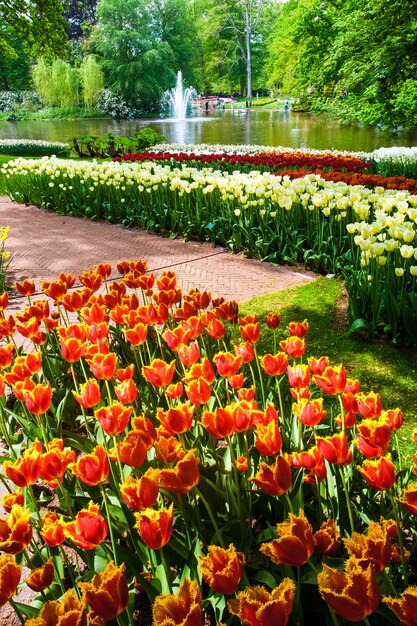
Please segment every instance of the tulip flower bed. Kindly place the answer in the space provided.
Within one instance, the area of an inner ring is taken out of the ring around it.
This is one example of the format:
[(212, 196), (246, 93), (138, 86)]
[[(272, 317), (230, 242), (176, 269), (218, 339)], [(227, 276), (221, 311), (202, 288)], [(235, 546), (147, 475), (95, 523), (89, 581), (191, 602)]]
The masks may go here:
[(261, 152), (255, 155), (249, 154), (241, 155), (222, 153), (203, 154), (192, 152), (172, 152), (164, 151), (160, 152), (154, 151), (123, 155), (112, 160), (116, 162), (138, 162), (153, 161), (178, 167), (184, 162), (192, 167), (203, 167), (212, 166), (223, 171), (231, 172), (237, 169), (245, 172), (256, 171), (276, 172), (283, 170), (299, 169), (310, 171), (327, 171), (360, 173), (373, 168), (374, 163), (351, 155), (341, 155), (329, 153), (318, 153), (314, 154), (299, 152)]
[(402, 337), (417, 344), (417, 301), (415, 280), (417, 251), (415, 227), (417, 196), (401, 189), (382, 189), (380, 176), (373, 176), (375, 189), (343, 182), (327, 181), (325, 177), (343, 176), (353, 183), (371, 175), (330, 172), (319, 175), (294, 172), (299, 178), (264, 172), (228, 173), (212, 168), (197, 169), (181, 164), (177, 167), (150, 162), (139, 163), (87, 162), (43, 158), (39, 161), (18, 159), (3, 165), (1, 170), (7, 194), (19, 202), (27, 202), (53, 209), (63, 214), (81, 216), (142, 227), (166, 234), (179, 233), (186, 238), (204, 239), (273, 263), (302, 263), (318, 272), (339, 274), (345, 277), (349, 298), (349, 313), (352, 329), (365, 328), (372, 336), (380, 332), (389, 333), (395, 340)]
[[(343, 364), (332, 364), (325, 355), (308, 355), (308, 321), (294, 322), (282, 330), (278, 313), (269, 313), (263, 324), (253, 315), (240, 316), (237, 304), (195, 289), (183, 295), (172, 271), (157, 277), (147, 272), (145, 260), (118, 262), (118, 276), (111, 281), (111, 267), (104, 263), (79, 276), (80, 288), (69, 273), (39, 285), (46, 298), (35, 299), (35, 285), (27, 280), (15, 285), (28, 302), (21, 312), (9, 315), (7, 293), (0, 296), (2, 318), (0, 425), (5, 450), (2, 459), (2, 479), (9, 491), (1, 500), (8, 514), (0, 523), (0, 604), (11, 603), (18, 617), (29, 626), (143, 625), (188, 626), (222, 623), (250, 626), (279, 626), (318, 623), (410, 624), (415, 608), (417, 486), (410, 480), (417, 468), (403, 468), (397, 435), (404, 421), (399, 407), (382, 407), (378, 393), (361, 391), (359, 381), (349, 379)], [(19, 584), (29, 586), (36, 595), (31, 605), (21, 604), (15, 594)], [(270, 353), (260, 354), (257, 347), (260, 337), (269, 339)], [(22, 581), (22, 563), (31, 571)]]

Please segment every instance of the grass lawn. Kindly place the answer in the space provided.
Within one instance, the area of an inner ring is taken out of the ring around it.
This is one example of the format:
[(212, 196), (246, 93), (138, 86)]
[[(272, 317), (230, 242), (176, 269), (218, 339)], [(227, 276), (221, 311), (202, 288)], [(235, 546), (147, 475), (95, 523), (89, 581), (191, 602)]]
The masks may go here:
[[(416, 452), (416, 447), (411, 437), (413, 432), (417, 427), (417, 390), (416, 379), (417, 369), (416, 352), (386, 342), (370, 343), (360, 336), (348, 334), (345, 315), (340, 314), (340, 303), (343, 295), (342, 286), (339, 280), (322, 277), (308, 285), (254, 298), (240, 306), (240, 315), (256, 313), (262, 321), (268, 312), (280, 312), (282, 320), (279, 329), (279, 340), (288, 336), (285, 329), (290, 321), (302, 321), (306, 318), (309, 323), (309, 331), (306, 338), (307, 344), (306, 357), (311, 356), (318, 358), (325, 355), (329, 357), (333, 366), (343, 362), (348, 372), (349, 377), (360, 381), (362, 391), (366, 393), (373, 391), (380, 394), (384, 410), (400, 407), (405, 419), (404, 427), (398, 432), (401, 451), (406, 464), (412, 463), (411, 454)], [(273, 353), (272, 332), (265, 328), (261, 336), (262, 347), (260, 351), (267, 351)]]

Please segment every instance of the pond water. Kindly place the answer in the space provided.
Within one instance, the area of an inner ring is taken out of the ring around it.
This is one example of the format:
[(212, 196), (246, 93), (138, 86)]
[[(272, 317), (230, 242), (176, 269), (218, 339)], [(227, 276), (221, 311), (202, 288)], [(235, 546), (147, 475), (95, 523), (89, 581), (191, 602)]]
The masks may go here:
[(127, 136), (144, 127), (152, 127), (166, 137), (169, 142), (193, 144), (195, 143), (252, 144), (301, 148), (331, 149), (369, 152), (380, 147), (417, 145), (417, 130), (403, 130), (392, 132), (350, 124), (345, 124), (309, 113), (297, 113), (271, 109), (265, 110), (216, 110), (199, 117), (192, 117), (182, 121), (176, 121), (172, 119), (147, 119), (125, 120), (100, 119), (56, 120), (32, 120), (12, 122), (0, 121), (0, 139), (11, 138), (28, 138), (65, 142), (77, 136), (102, 134), (106, 132)]

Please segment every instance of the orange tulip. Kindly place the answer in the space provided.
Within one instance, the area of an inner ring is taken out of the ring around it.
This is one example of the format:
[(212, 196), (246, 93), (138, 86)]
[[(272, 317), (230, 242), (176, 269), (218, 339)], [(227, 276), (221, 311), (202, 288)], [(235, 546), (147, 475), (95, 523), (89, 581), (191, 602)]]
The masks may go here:
[(154, 359), (149, 366), (142, 366), (142, 374), (150, 383), (159, 388), (169, 385), (172, 381), (175, 368), (175, 359), (168, 364), (160, 359)]
[(196, 581), (185, 578), (181, 584), (176, 594), (164, 594), (156, 597), (153, 606), (153, 626), (192, 626), (202, 626), (203, 622), (203, 617), (201, 603), (201, 593)]
[(209, 384), (204, 378), (200, 378), (191, 380), (186, 384), (185, 389), (186, 394), (191, 403), (197, 406), (199, 406), (207, 403), (211, 396), (211, 392)]
[(124, 563), (117, 567), (110, 561), (103, 571), (94, 575), (91, 581), (78, 584), (82, 592), (84, 602), (90, 606), (94, 613), (107, 622), (116, 618), (126, 609), (129, 599), (127, 579), (124, 573)]
[(67, 291), (67, 286), (62, 280), (58, 279), (54, 281), (49, 281), (45, 280), (41, 283), (40, 288), (43, 293), (54, 300), (59, 300)]
[(136, 385), (132, 379), (128, 379), (123, 381), (114, 387), (115, 393), (119, 401), (123, 404), (129, 404), (135, 402), (137, 398), (138, 392)]
[(390, 425), (391, 431), (395, 431), (399, 430), (403, 426), (404, 420), (403, 414), (399, 408), (389, 410), (381, 412), (381, 417), (383, 421), (388, 421)]
[(171, 350), (176, 351), (183, 345), (188, 343), (191, 337), (191, 329), (186, 329), (181, 325), (173, 329), (166, 329), (162, 336)]
[(147, 451), (151, 448), (156, 437), (156, 429), (155, 432), (155, 439), (148, 436), (144, 439), (144, 432), (139, 429), (135, 429), (127, 433), (125, 438), (117, 443), (118, 452), (121, 462), (132, 467), (139, 467), (143, 464), (147, 457)]
[(39, 532), (42, 538), (49, 547), (55, 547), (62, 544), (65, 540), (64, 529), (64, 522), (62, 518), (59, 518), (55, 511), (47, 511), (42, 519), (42, 530)]
[(396, 477), (395, 465), (392, 463), (390, 455), (374, 460), (368, 460), (364, 461), (363, 466), (357, 468), (369, 486), (379, 491), (383, 491), (391, 489), (395, 483)]
[(0, 519), (0, 550), (8, 554), (17, 554), (23, 551), (30, 542), (32, 538), (32, 528), (30, 522), (30, 511), (22, 508), (19, 504), (14, 504), (7, 519)]
[(76, 516), (75, 520), (64, 525), (64, 533), (65, 537), (71, 539), (74, 544), (79, 548), (86, 550), (94, 549), (104, 541), (107, 536), (108, 530), (107, 523), (100, 513), (98, 506), (90, 502), (87, 509), (82, 509)]
[(304, 388), (309, 386), (311, 377), (309, 365), (300, 365), (302, 364), (292, 367), (288, 365), (287, 372), (289, 383), (292, 388)]
[(156, 455), (160, 461), (166, 464), (173, 462), (176, 463), (185, 456), (185, 452), (181, 444), (175, 436), (167, 436), (165, 432), (163, 434), (158, 428), (158, 438), (155, 443)]
[(105, 354), (99, 352), (95, 354), (88, 360), (91, 371), (95, 377), (101, 380), (109, 380), (113, 378), (115, 374), (117, 366), (117, 356), (115, 353), (111, 353)]
[(9, 367), (12, 363), (15, 352), (15, 347), (11, 344), (7, 344), (0, 348), (0, 368), (1, 370)]
[(299, 515), (289, 514), (289, 519), (276, 525), (277, 532), (280, 536), (279, 538), (270, 542), (262, 544), (260, 551), (265, 554), (276, 564), (283, 564), (293, 566), (299, 566), (305, 564), (313, 554), (315, 546), (313, 537), (312, 528), (301, 509)]
[(268, 327), (272, 330), (275, 330), (279, 326), (281, 321), (280, 316), (281, 315), (272, 313), (268, 313), (265, 318), (265, 322)]
[(29, 588), (36, 592), (40, 592), (44, 590), (50, 586), (54, 578), (55, 571), (52, 556), (42, 566), (36, 569), (31, 571), (25, 582)]
[(330, 364), (329, 358), (325, 356), (323, 356), (318, 359), (311, 357), (308, 358), (308, 363), (310, 367), (311, 373), (314, 375), (318, 374), (321, 375), (325, 369), (325, 368), (329, 366)]
[(374, 458), (385, 455), (389, 445), (391, 434), (391, 429), (389, 421), (385, 419), (370, 419), (365, 419), (357, 426), (357, 433), (356, 444), (360, 451), (368, 458)]
[(84, 408), (91, 408), (95, 406), (100, 402), (101, 398), (100, 388), (96, 380), (91, 378), (92, 379), (88, 379), (86, 383), (80, 385), (79, 393), (73, 390), (72, 389), (72, 393), (76, 401)]
[(259, 358), (261, 366), (265, 373), (269, 376), (279, 376), (283, 374), (286, 370), (288, 365), (288, 355), (284, 352), (280, 352), (275, 355), (267, 354)]
[(248, 341), (250, 343), (255, 343), (259, 340), (260, 336), (260, 327), (257, 321), (253, 323), (239, 324), (239, 329), (242, 337), (244, 341)]
[(256, 424), (256, 449), (264, 456), (271, 456), (280, 452), (283, 443), (277, 420), (271, 420), (266, 424), (260, 423)]
[(336, 614), (350, 622), (359, 622), (374, 612), (378, 607), (380, 597), (375, 573), (372, 564), (362, 569), (355, 559), (349, 559), (346, 563), (345, 572), (329, 567), (323, 562), (323, 571), (319, 573), (317, 578), (320, 593)]
[(247, 457), (241, 455), (235, 459), (234, 464), (237, 470), (241, 472), (245, 472), (247, 471), (249, 466)]
[(260, 462), (257, 474), (248, 480), (256, 485), (261, 489), (267, 493), (274, 496), (280, 496), (288, 491), (292, 484), (292, 475), (290, 463), (285, 455), (278, 455), (273, 465), (268, 465), (264, 462)]
[(55, 439), (48, 443), (48, 452), (41, 454), (41, 476), (51, 488), (57, 488), (60, 484), (67, 468), (69, 464), (75, 462), (75, 451), (69, 448), (64, 448), (64, 443), (62, 439)]
[(126, 428), (133, 410), (133, 407), (127, 407), (120, 403), (121, 402), (114, 401), (111, 405), (97, 409), (94, 413), (97, 420), (105, 433), (110, 436), (114, 436), (122, 433)]
[(36, 290), (35, 284), (31, 281), (26, 280), (26, 279), (21, 282), (17, 282), (14, 286), (15, 289), (23, 296), (30, 296), (34, 294)]
[(417, 617), (417, 586), (409, 586), (404, 591), (399, 598), (383, 597), (382, 600), (396, 616), (403, 626), (416, 626), (417, 622), (416, 615)]
[(221, 377), (226, 378), (235, 375), (238, 371), (242, 363), (242, 357), (236, 356), (229, 352), (218, 352), (213, 358), (213, 360)]
[(237, 345), (235, 351), (237, 356), (241, 357), (243, 363), (248, 363), (254, 360), (255, 356), (254, 350), (252, 344), (248, 342)]
[(207, 358), (203, 358), (201, 362), (196, 364), (192, 365), (188, 373), (183, 377), (183, 381), (187, 384), (194, 380), (197, 380), (201, 378), (205, 380), (208, 385), (212, 384), (215, 378), (215, 373), (211, 363)]
[(341, 544), (340, 539), (340, 534), (333, 519), (323, 522), (319, 530), (313, 534), (314, 543), (316, 552), (328, 556), (333, 555), (339, 548)]
[(123, 332), (127, 340), (131, 345), (135, 346), (139, 346), (145, 343), (147, 338), (148, 326), (140, 322), (132, 328), (127, 329), (123, 329)]
[(415, 483), (408, 487), (403, 490), (403, 495), (402, 499), (397, 499), (400, 504), (409, 512), (413, 515), (417, 517), (417, 484)]
[(70, 468), (74, 475), (84, 483), (90, 486), (95, 486), (103, 482), (107, 479), (110, 469), (107, 453), (103, 446), (100, 445), (95, 447), (92, 453), (83, 455), (78, 458), (76, 462), (70, 465)]
[(149, 508), (135, 514), (136, 520), (136, 527), (143, 542), (149, 547), (154, 550), (159, 549), (166, 545), (169, 541), (171, 537), (174, 512), (173, 511), (173, 503), (169, 509), (163, 508), (156, 510)]
[(12, 598), (16, 591), (20, 578), (22, 569), (20, 565), (17, 565), (14, 558), (8, 554), (0, 555), (0, 606), (3, 606)]
[(207, 556), (200, 556), (200, 570), (205, 581), (215, 592), (225, 595), (229, 595), (233, 594), (241, 579), (245, 563), (245, 558), (243, 552), (237, 552), (234, 545), (230, 544), (228, 550), (214, 545), (208, 546), (208, 552)]
[(311, 484), (315, 484), (317, 480), (321, 481), (325, 479), (327, 475), (327, 471), (323, 457), (317, 446), (315, 446), (307, 450), (297, 453), (292, 453), (289, 458), (292, 466), (298, 468), (305, 468), (308, 472), (304, 478), (304, 482)]
[(238, 314), (238, 304), (235, 300), (229, 301), (224, 301), (224, 298), (218, 299), (213, 299), (212, 303), (215, 314), (225, 321), (231, 321), (235, 322), (237, 318)]
[(228, 600), (228, 607), (230, 612), (238, 617), (245, 626), (286, 626), (288, 622), (292, 609), (295, 586), (294, 582), (288, 578), (284, 578), (280, 584), (270, 593), (262, 586), (247, 587), (242, 591), (238, 593), (236, 599)]
[(141, 478), (135, 478), (132, 476), (128, 476), (120, 487), (120, 492), (124, 501), (128, 507), (135, 511), (139, 511), (153, 507), (157, 499), (159, 491), (159, 470), (149, 468)]
[(183, 344), (178, 348), (177, 353), (180, 360), (183, 365), (189, 366), (195, 363), (199, 360), (200, 356), (200, 351), (197, 343), (193, 341), (188, 345)]
[(358, 409), (363, 418), (376, 418), (380, 417), (382, 410), (382, 406), (380, 396), (372, 391), (366, 395), (362, 393), (357, 397), (358, 403)]
[(298, 337), (290, 337), (285, 340), (281, 341), (279, 345), (284, 352), (290, 357), (295, 358), (302, 356), (305, 352), (306, 346), (305, 340)]
[(298, 403), (293, 405), (293, 413), (297, 416), (301, 423), (306, 426), (313, 427), (319, 424), (328, 413), (323, 408), (323, 398), (313, 399), (314, 400), (304, 399), (300, 399)]
[(42, 445), (36, 440), (24, 453), (21, 457), (14, 462), (6, 461), (3, 464), (3, 470), (8, 478), (10, 478), (14, 483), (20, 487), (25, 487), (36, 483), (41, 473), (41, 459)]
[(220, 320), (214, 317), (210, 318), (205, 317), (206, 313), (201, 317), (207, 333), (212, 339), (216, 340), (220, 340), (224, 338), (226, 331), (224, 323)]
[(195, 449), (192, 449), (187, 452), (183, 458), (179, 460), (173, 469), (164, 469), (160, 470), (159, 475), (160, 487), (165, 490), (171, 493), (175, 493), (184, 494), (189, 492), (194, 486), (198, 484), (200, 476), (199, 469), (199, 461), (195, 454)]
[(289, 326), (287, 328), (291, 336), (296, 336), (300, 338), (304, 338), (307, 334), (309, 327), (309, 325), (306, 319), (302, 322), (290, 322)]
[(192, 302), (198, 309), (206, 309), (209, 305), (211, 301), (211, 293), (206, 291), (201, 292), (198, 288), (191, 288), (188, 293), (184, 296), (184, 300), (188, 302)]
[(235, 422), (230, 407), (222, 408), (217, 406), (214, 412), (206, 411), (202, 414), (201, 423), (206, 430), (213, 436), (218, 439), (222, 439), (231, 435), (235, 429)]
[(102, 276), (98, 272), (94, 271), (87, 271), (83, 272), (83, 274), (78, 276), (78, 278), (85, 287), (90, 289), (94, 292), (98, 290), (102, 284), (103, 280)]
[(61, 350), (62, 358), (69, 363), (75, 363), (83, 357), (87, 347), (85, 341), (75, 337), (71, 337), (67, 339), (61, 339), (60, 343), (61, 345)]
[(347, 378), (346, 371), (342, 364), (336, 367), (327, 366), (321, 375), (315, 375), (314, 379), (317, 385), (326, 393), (333, 395), (337, 395), (341, 393), (345, 390)]
[(42, 607), (37, 617), (26, 621), (24, 626), (55, 626), (59, 624), (59, 626), (87, 626), (87, 617), (84, 608), (84, 603), (78, 597), (74, 590), (70, 589), (64, 595), (59, 602), (55, 600), (46, 602)]
[(177, 382), (179, 383), (172, 384), (165, 388), (165, 394), (171, 399), (178, 399), (182, 396), (184, 389), (183, 385), (181, 382)]
[(171, 434), (179, 434), (187, 432), (190, 430), (193, 420), (195, 407), (190, 404), (190, 402), (179, 404), (172, 408), (168, 409), (168, 411), (164, 411), (160, 408), (157, 409), (156, 417), (166, 430)]
[(34, 385), (33, 389), (26, 392), (25, 397), (25, 403), (28, 411), (34, 415), (40, 415), (46, 413), (49, 409), (52, 402), (52, 391), (51, 387), (49, 383), (45, 385), (39, 384)]
[(1, 500), (1, 504), (6, 512), (10, 513), (13, 505), (18, 504), (23, 507), (24, 503), (24, 497), (23, 493), (19, 487), (15, 491), (11, 493), (7, 492), (2, 496)]
[(343, 539), (344, 544), (349, 555), (355, 557), (362, 568), (367, 567), (370, 563), (373, 567), (375, 572), (377, 573), (385, 569), (389, 564), (391, 560), (391, 539), (389, 527), (385, 521), (378, 523), (371, 520), (368, 526), (368, 530), (366, 535), (353, 532), (349, 539)]
[(316, 444), (323, 457), (330, 463), (336, 465), (348, 465), (352, 459), (352, 451), (349, 450), (349, 445), (345, 430), (332, 436), (321, 438), (316, 436)]

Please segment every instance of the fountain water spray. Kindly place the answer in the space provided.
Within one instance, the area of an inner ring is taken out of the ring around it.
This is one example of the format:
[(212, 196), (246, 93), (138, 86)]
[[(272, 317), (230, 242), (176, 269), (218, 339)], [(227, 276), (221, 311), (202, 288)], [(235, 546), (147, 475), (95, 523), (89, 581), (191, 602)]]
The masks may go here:
[(183, 120), (186, 118), (188, 103), (197, 96), (195, 89), (192, 87), (183, 88), (182, 79), (182, 72), (178, 70), (177, 77), (176, 87), (164, 93), (164, 100), (168, 103), (173, 118), (177, 120)]

